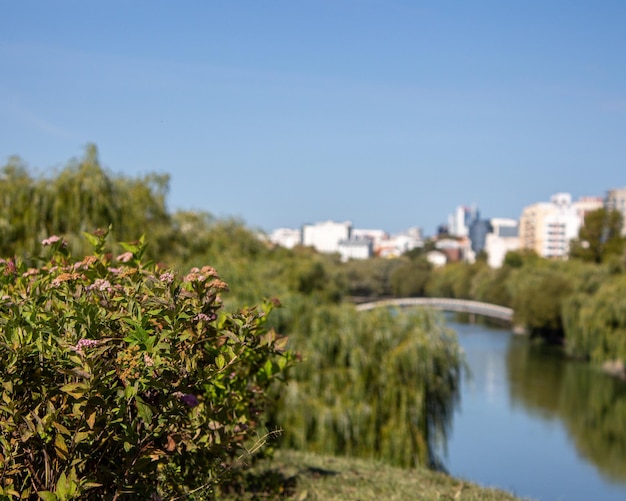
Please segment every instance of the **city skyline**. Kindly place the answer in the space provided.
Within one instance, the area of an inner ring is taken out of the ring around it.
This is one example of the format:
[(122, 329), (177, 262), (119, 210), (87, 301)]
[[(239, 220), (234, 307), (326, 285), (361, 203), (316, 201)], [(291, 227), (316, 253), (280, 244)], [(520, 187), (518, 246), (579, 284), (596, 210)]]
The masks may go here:
[(605, 196), (608, 189), (625, 187), (626, 69), (620, 49), (626, 45), (624, 2), (526, 2), (516, 5), (484, 0), (465, 4), (370, 0), (210, 3), (191, 0), (182, 6), (161, 0), (118, 1), (81, 3), (66, 0), (50, 3), (28, 0), (7, 3), (3, 10), (5, 26), (0, 37), (0, 62), (7, 76), (0, 85), (0, 164), (17, 154), (33, 169), (46, 173), (83, 154), (86, 143), (97, 144), (102, 164), (114, 173), (135, 176), (151, 172), (171, 174), (169, 209), (201, 209), (220, 217), (240, 217), (249, 227), (267, 230), (326, 220), (350, 220), (360, 228), (383, 228), (392, 233), (417, 226), (430, 236), (458, 204), (477, 204), (485, 217), (519, 218), (523, 207), (559, 192), (580, 196)]

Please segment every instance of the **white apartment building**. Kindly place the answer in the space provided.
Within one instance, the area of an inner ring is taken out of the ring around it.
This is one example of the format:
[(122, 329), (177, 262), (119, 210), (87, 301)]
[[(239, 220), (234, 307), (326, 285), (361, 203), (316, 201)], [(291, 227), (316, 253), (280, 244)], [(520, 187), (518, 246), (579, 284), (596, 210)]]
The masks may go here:
[(536, 250), (538, 255), (548, 258), (567, 258), (569, 251), (569, 245), (571, 240), (577, 237), (582, 221), (569, 193), (559, 193), (552, 196), (549, 202), (541, 202), (524, 208), (520, 220), (520, 248)]
[(420, 228), (414, 227), (415, 228), (410, 228), (403, 232), (374, 243), (374, 253), (381, 257), (398, 257), (407, 252), (416, 248), (423, 247), (424, 244), (421, 230)]
[(607, 210), (615, 210), (621, 213), (622, 217), (622, 226), (621, 235), (626, 237), (626, 187), (619, 189), (612, 189), (607, 191), (607, 195), (605, 201), (605, 206)]
[(330, 221), (313, 224), (307, 224), (302, 227), (302, 245), (315, 248), (318, 252), (333, 253), (339, 252), (339, 242), (351, 239), (352, 223), (348, 221), (339, 223)]
[(338, 249), (342, 262), (346, 262), (352, 259), (366, 259), (372, 257), (373, 253), (373, 241), (369, 238), (354, 238), (347, 240), (341, 240), (338, 244)]
[(584, 225), (585, 218), (588, 213), (602, 208), (604, 207), (604, 200), (600, 197), (586, 196), (588, 197), (581, 197), (573, 203), (581, 222)]
[(278, 228), (273, 231), (269, 236), (269, 240), (273, 243), (289, 249), (301, 244), (302, 236), (302, 232), (298, 229), (282, 228)]
[(507, 252), (520, 249), (519, 225), (517, 220), (506, 218), (492, 218), (490, 221), (492, 231), (486, 235), (485, 248), (487, 255), (487, 262), (490, 267), (494, 268), (498, 268), (502, 266)]

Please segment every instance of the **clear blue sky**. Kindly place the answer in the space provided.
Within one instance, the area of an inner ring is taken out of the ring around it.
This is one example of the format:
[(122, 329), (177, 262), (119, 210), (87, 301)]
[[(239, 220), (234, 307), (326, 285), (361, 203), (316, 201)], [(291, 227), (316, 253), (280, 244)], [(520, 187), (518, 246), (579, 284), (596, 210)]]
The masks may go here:
[(170, 209), (203, 209), (217, 216), (236, 216), (254, 228), (298, 227), (305, 222), (351, 220), (358, 228), (380, 228), (392, 232), (420, 225), (429, 236), (457, 205), (477, 204), (483, 217), (519, 217), (523, 207), (561, 191), (602, 197), (607, 189), (626, 186), (626, 0), (568, 1), (270, 0), (265, 1), (59, 0), (0, 0), (0, 163), (17, 154), (33, 169), (45, 172), (64, 165), (90, 142), (97, 144), (102, 164), (113, 172), (134, 176), (153, 171), (171, 174)]

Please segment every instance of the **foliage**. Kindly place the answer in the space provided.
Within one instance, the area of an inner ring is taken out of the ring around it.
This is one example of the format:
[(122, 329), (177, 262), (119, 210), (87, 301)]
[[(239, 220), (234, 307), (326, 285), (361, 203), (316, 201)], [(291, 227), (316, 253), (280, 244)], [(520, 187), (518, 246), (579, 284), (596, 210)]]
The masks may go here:
[(481, 262), (472, 265), (461, 262), (455, 262), (434, 270), (426, 286), (426, 292), (428, 296), (435, 297), (444, 297), (460, 299), (471, 299), (471, 295), (472, 281), (474, 277), (486, 264)]
[(545, 336), (560, 336), (563, 328), (561, 313), (562, 301), (575, 290), (571, 276), (557, 263), (546, 262), (544, 266), (524, 267), (515, 270), (509, 281), (515, 322), (526, 327), (533, 333)]
[(169, 269), (142, 261), (146, 249), (142, 238), (137, 244), (121, 244), (125, 251), (115, 259), (105, 252), (106, 232), (85, 235), (96, 251), (80, 260), (72, 258), (63, 239), (53, 236), (43, 242), (51, 247), (49, 258), (43, 259), (39, 268), (29, 268), (21, 258), (0, 261), (0, 362), (3, 368), (0, 378), (0, 487), (3, 496), (52, 500), (187, 497), (194, 490), (210, 491), (261, 427), (269, 386), (282, 379), (293, 358), (284, 348), (286, 341), (264, 325), (273, 303), (228, 314), (222, 310), (220, 294), (228, 288), (212, 267), (195, 268), (181, 278)]
[(402, 260), (399, 266), (394, 269), (391, 275), (391, 282), (394, 295), (398, 297), (417, 297), (424, 296), (426, 292), (426, 285), (432, 273), (432, 265), (424, 258), (407, 261)]
[(479, 268), (472, 280), (470, 294), (472, 299), (479, 301), (506, 306), (510, 306), (511, 302), (511, 296), (510, 291), (507, 285), (512, 268), (506, 265), (496, 269), (485, 266)]
[(505, 256), (503, 265), (515, 268), (519, 268), (525, 265), (533, 265), (538, 263), (541, 259), (535, 251), (530, 249), (522, 249), (514, 251), (508, 251)]
[(578, 238), (571, 243), (570, 257), (580, 259), (584, 261), (599, 263), (604, 262), (611, 256), (620, 255), (623, 253), (625, 240), (621, 235), (622, 223), (622, 216), (620, 212), (615, 210), (610, 211), (604, 208), (601, 208), (597, 210), (589, 212), (585, 217), (584, 225), (581, 226)]
[(396, 268), (402, 265), (402, 261), (391, 259), (377, 257), (366, 260), (353, 260), (343, 265), (346, 271), (349, 293), (353, 296), (378, 298), (376, 297), (387, 297), (393, 295), (393, 285), (392, 278)]
[(626, 361), (626, 276), (620, 275), (604, 282), (594, 294), (584, 294), (580, 293), (572, 296), (566, 303), (564, 309), (566, 321), (566, 348), (571, 355), (579, 357), (589, 357), (593, 362), (600, 363), (611, 360)]
[(83, 231), (112, 226), (112, 235), (116, 241), (130, 241), (150, 228), (152, 246), (147, 253), (152, 257), (160, 256), (167, 246), (171, 222), (165, 204), (169, 178), (165, 175), (151, 174), (141, 178), (130, 178), (112, 175), (100, 165), (95, 145), (88, 145), (82, 159), (71, 161), (52, 178), (33, 176), (19, 159), (13, 158), (0, 172), (0, 255), (32, 255), (37, 253), (40, 241), (51, 234), (65, 236), (75, 255), (87, 253), (89, 249), (79, 237)]
[(428, 312), (405, 313), (401, 311), (381, 309), (358, 313), (351, 305), (336, 306), (322, 305), (311, 311), (301, 310), (293, 322), (289, 343), (303, 355), (303, 361), (295, 367), (289, 384), (282, 393), (274, 418), (284, 429), (283, 446), (324, 453), (371, 457), (393, 464), (405, 466), (425, 465), (433, 463), (432, 445), (445, 441), (445, 434), (457, 396), (461, 366), (461, 356), (453, 332), (445, 327), (441, 318)]

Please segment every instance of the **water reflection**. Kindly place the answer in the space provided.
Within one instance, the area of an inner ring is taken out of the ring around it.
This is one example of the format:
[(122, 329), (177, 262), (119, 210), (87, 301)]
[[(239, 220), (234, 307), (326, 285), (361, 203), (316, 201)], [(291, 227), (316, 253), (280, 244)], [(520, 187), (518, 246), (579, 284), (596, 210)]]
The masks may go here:
[(522, 497), (527, 497), (542, 501), (555, 500), (626, 500), (626, 385), (592, 369), (585, 364), (566, 360), (558, 349), (533, 345), (527, 338), (515, 336), (505, 330), (452, 322), (448, 318), (451, 327), (456, 330), (472, 374), (471, 380), (464, 380), (459, 411), (455, 416), (445, 462), (450, 473), (482, 484), (507, 489)]
[(507, 357), (507, 373), (510, 385), (510, 394), (513, 403), (521, 403), (527, 409), (548, 417), (557, 417), (562, 420), (579, 453), (598, 467), (601, 473), (612, 481), (626, 482), (626, 384), (592, 369), (584, 364), (563, 359), (560, 352), (531, 345), (526, 341), (511, 342)]

